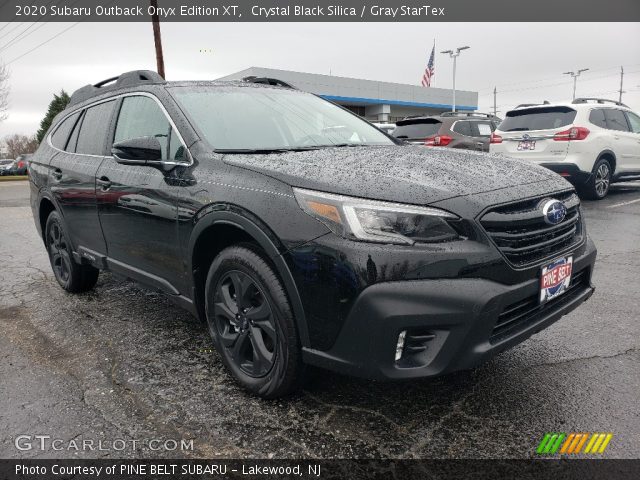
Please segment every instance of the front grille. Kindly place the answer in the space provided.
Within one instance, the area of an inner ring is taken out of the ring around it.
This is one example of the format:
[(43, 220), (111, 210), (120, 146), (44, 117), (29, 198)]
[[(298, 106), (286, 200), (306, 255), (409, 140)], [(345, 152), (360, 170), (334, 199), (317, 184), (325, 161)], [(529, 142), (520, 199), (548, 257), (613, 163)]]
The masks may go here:
[[(580, 202), (578, 197), (573, 191), (569, 191), (551, 196), (542, 197), (501, 206), (494, 208), (482, 216), (480, 223), (493, 241), (510, 263), (517, 267), (521, 267), (535, 263), (554, 256), (582, 242), (582, 225), (579, 206)], [(552, 198), (563, 201), (567, 209), (566, 217), (562, 222), (556, 225), (549, 225), (544, 220), (540, 206), (543, 200)]]
[(490, 343), (494, 343), (511, 336), (526, 328), (548, 312), (559, 308), (568, 303), (574, 298), (582, 293), (585, 288), (589, 288), (589, 269), (587, 268), (573, 274), (568, 289), (560, 296), (543, 304), (540, 304), (538, 294), (531, 296), (507, 306), (499, 316), (490, 336)]

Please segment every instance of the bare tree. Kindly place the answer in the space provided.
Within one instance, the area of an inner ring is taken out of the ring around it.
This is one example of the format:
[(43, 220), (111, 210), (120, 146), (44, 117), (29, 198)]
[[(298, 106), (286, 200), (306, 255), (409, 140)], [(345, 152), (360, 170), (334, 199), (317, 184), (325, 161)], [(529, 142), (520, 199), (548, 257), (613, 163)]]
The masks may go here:
[(0, 122), (4, 120), (8, 117), (9, 101), (8, 102), (10, 89), (9, 84), (9, 78), (10, 76), (8, 68), (4, 64), (0, 64)]
[(39, 145), (35, 136), (29, 137), (25, 135), (16, 134), (5, 137), (4, 141), (6, 148), (8, 158), (17, 158), (21, 154), (32, 153), (36, 151)]

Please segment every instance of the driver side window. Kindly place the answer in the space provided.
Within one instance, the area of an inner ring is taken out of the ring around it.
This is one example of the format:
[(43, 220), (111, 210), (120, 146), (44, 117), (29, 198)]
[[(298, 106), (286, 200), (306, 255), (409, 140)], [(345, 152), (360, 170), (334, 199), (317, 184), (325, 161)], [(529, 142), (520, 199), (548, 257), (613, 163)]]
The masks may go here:
[(124, 98), (120, 110), (113, 143), (140, 137), (156, 137), (161, 146), (163, 160), (184, 160), (186, 152), (178, 137), (168, 121), (164, 113), (155, 100), (146, 96), (130, 96)]

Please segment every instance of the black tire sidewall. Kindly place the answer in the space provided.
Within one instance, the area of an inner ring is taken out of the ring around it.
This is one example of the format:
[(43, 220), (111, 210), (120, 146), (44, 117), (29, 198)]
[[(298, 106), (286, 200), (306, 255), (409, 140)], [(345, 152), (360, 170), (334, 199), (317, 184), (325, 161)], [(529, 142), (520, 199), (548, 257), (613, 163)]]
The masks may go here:
[[(44, 239), (45, 245), (52, 269), (57, 282), (62, 288), (71, 293), (79, 293), (87, 291), (93, 288), (97, 282), (99, 273), (98, 269), (90, 265), (82, 265), (77, 263), (73, 258), (72, 247), (66, 227), (59, 213), (54, 210), (49, 215), (45, 224)], [(55, 273), (49, 244), (49, 231), (53, 224), (57, 224), (69, 248), (70, 266), (69, 278), (66, 282), (62, 281)]]
[(69, 276), (66, 282), (63, 282), (55, 273), (50, 247), (49, 238), (49, 234), (50, 230), (54, 224), (57, 224), (62, 236), (64, 236), (66, 244), (70, 245), (65, 226), (60, 216), (56, 211), (52, 211), (47, 219), (45, 227), (45, 244), (54, 276), (63, 289), (68, 290), (73, 281), (73, 277), (76, 273), (74, 262), (69, 251), (70, 259), (70, 269)]
[[(595, 163), (592, 174), (592, 178), (590, 182), (589, 189), (589, 196), (591, 199), (598, 200), (604, 199), (607, 195), (611, 186), (612, 170), (611, 164), (607, 158), (601, 158)], [(600, 196), (596, 189), (596, 178), (597, 172), (601, 165), (606, 163), (609, 170), (609, 183), (607, 187), (607, 190), (604, 195)]]
[[(225, 366), (243, 387), (253, 393), (266, 398), (273, 398), (289, 392), (294, 382), (300, 356), (299, 347), (292, 311), (281, 282), (267, 262), (251, 249), (243, 247), (231, 247), (222, 251), (214, 260), (210, 267), (205, 286), (205, 306), (208, 330)], [(263, 377), (253, 377), (243, 372), (233, 361), (219, 339), (216, 321), (210, 314), (218, 282), (226, 273), (233, 270), (240, 271), (248, 275), (258, 286), (270, 305), (274, 316), (277, 338), (274, 364), (269, 372)]]

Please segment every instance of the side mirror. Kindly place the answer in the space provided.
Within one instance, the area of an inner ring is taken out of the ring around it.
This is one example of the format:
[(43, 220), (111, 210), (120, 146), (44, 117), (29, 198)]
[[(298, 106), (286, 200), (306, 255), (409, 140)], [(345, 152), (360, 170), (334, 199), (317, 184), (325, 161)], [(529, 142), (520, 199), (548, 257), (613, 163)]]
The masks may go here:
[(129, 139), (118, 142), (113, 145), (111, 152), (115, 160), (119, 163), (127, 165), (145, 165), (149, 163), (161, 162), (162, 158), (162, 151), (160, 143), (156, 137), (147, 136)]

